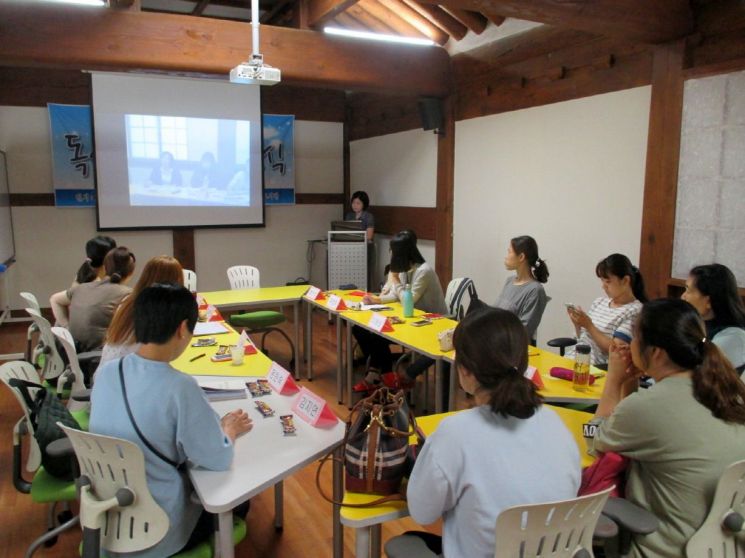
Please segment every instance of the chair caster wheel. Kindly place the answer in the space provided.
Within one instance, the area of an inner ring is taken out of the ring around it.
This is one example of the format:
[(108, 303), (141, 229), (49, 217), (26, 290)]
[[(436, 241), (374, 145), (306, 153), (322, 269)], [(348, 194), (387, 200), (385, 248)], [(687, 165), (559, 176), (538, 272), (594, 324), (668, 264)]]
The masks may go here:
[(275, 526), (275, 528), (274, 528), (276, 533), (282, 533), (283, 531), (283, 526)]

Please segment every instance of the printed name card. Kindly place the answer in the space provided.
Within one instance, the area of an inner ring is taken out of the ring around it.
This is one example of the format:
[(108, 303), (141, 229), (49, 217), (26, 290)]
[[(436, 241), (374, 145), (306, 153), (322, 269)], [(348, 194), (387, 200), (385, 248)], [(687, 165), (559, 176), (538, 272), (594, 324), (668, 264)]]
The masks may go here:
[(326, 426), (331, 426), (337, 423), (338, 419), (328, 405), (325, 400), (304, 387), (301, 387), (292, 409), (299, 417), (313, 426), (319, 427)]
[(321, 291), (319, 287), (310, 287), (306, 292), (305, 297), (311, 300), (325, 300), (325, 297)]
[(220, 313), (214, 305), (208, 305), (207, 310), (207, 321), (224, 321)]
[(330, 295), (327, 301), (326, 305), (330, 310), (339, 311), (346, 310), (348, 309), (343, 299), (336, 295)]
[(392, 332), (393, 328), (389, 319), (385, 316), (381, 314), (377, 313), (373, 313), (367, 325), (378, 332)]
[(258, 353), (257, 349), (251, 340), (248, 336), (245, 329), (241, 334), (236, 345), (244, 347), (244, 355), (252, 355)]
[(267, 375), (267, 380), (270, 386), (278, 393), (283, 395), (287, 395), (295, 393), (299, 391), (298, 387), (290, 373), (281, 366), (273, 361), (271, 367)]
[(594, 438), (597, 430), (598, 424), (586, 423), (582, 425), (583, 435), (584, 438)]
[(529, 365), (525, 371), (524, 376), (532, 381), (539, 389), (543, 389), (545, 386), (543, 382), (540, 374), (536, 368)]

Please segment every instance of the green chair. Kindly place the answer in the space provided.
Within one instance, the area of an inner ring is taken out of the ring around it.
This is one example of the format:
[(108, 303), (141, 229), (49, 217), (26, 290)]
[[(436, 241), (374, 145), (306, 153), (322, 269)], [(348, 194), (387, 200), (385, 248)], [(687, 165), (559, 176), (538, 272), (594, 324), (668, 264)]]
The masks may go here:
[[(121, 553), (136, 552), (152, 547), (163, 539), (169, 529), (169, 518), (153, 498), (147, 486), (144, 456), (139, 446), (128, 440), (84, 432), (60, 425), (67, 435), (78, 459), (81, 475), (77, 482), (80, 489), (81, 518), (83, 530), (82, 558), (100, 558), (101, 550)], [(179, 553), (173, 558), (211, 558), (213, 553), (211, 541), (206, 541), (191, 550)], [(234, 545), (238, 543), (246, 536), (246, 525), (244, 520), (235, 518), (233, 534)], [(119, 529), (118, 525), (127, 525), (126, 529)]]
[[(257, 333), (262, 333), (261, 350), (266, 353), (265, 342), (267, 335), (272, 332), (277, 332), (284, 337), (290, 347), (290, 354), (294, 355), (294, 344), (288, 335), (281, 329), (276, 326), (287, 321), (283, 312), (263, 310), (234, 314), (229, 319), (229, 323), (233, 326), (245, 330), (248, 334)], [(259, 270), (254, 266), (232, 266), (226, 270), (231, 290), (260, 288), (260, 277)], [(294, 357), (291, 357), (290, 367), (294, 367)]]
[[(21, 393), (9, 384), (9, 379), (16, 378), (40, 384), (39, 374), (30, 362), (14, 361), (0, 365), (0, 379), (11, 391), (23, 409), (24, 416), (16, 423), (13, 432), (13, 453), (12, 476), (14, 486), (20, 492), (30, 495), (34, 503), (49, 504), (47, 523), (47, 532), (33, 541), (25, 553), (25, 558), (30, 558), (39, 547), (53, 545), (60, 533), (78, 524), (80, 518), (71, 514), (68, 509), (58, 516), (55, 511), (58, 503), (68, 503), (77, 499), (74, 482), (59, 479), (47, 473), (41, 463), (41, 452), (35, 438), (29, 409)], [(30, 442), (29, 453), (26, 464), (26, 472), (35, 473), (31, 481), (25, 480), (22, 471), (22, 440), (26, 434)], [(84, 412), (73, 413), (79, 424), (84, 422)]]

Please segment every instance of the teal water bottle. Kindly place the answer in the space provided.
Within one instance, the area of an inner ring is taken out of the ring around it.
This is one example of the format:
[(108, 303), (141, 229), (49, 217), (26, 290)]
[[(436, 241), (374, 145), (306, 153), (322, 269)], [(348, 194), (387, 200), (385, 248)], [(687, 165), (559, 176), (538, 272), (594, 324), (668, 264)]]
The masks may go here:
[(408, 318), (413, 317), (414, 311), (413, 297), (410, 284), (406, 283), (404, 291), (402, 297), (403, 317)]

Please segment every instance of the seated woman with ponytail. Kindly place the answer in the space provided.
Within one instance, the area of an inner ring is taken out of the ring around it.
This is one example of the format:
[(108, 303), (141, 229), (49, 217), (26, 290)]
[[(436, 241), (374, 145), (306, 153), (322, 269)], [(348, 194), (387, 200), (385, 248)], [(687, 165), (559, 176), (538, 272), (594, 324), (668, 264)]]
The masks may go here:
[(105, 257), (108, 252), (116, 247), (116, 241), (112, 238), (108, 236), (96, 236), (87, 242), (85, 248), (87, 257), (79, 269), (73, 282), (72, 287), (85, 283), (102, 279), (106, 275), (103, 263)]
[(580, 459), (577, 446), (571, 434), (553, 411), (544, 407), (533, 383), (524, 377), (528, 362), (528, 338), (525, 328), (514, 314), (506, 310), (490, 308), (467, 316), (455, 329), (456, 368), (462, 388), (474, 397), (475, 407), (444, 419), (426, 442), (416, 462), (407, 487), (408, 507), (412, 517), (421, 524), (430, 524), (443, 517), (443, 539), (427, 533), (411, 533), (407, 536), (421, 536), (434, 556), (442, 554), (446, 557), (490, 558), (494, 556), (496, 518), (502, 510), (517, 505), (575, 498), (580, 482)]
[[(684, 556), (685, 543), (704, 521), (710, 507), (719, 477), (728, 465), (745, 457), (745, 387), (728, 361), (706, 335), (703, 321), (693, 306), (681, 300), (659, 299), (645, 304), (637, 321), (630, 348), (612, 347), (605, 387), (596, 413), (597, 431), (592, 445), (595, 451), (619, 453), (631, 459), (626, 488), (626, 498), (656, 515), (660, 522), (657, 531), (633, 540), (631, 556)], [(650, 375), (657, 382), (649, 389), (641, 390), (624, 398), (625, 393), (634, 387), (639, 374)]]
[(531, 236), (520, 236), (511, 239), (504, 262), (506, 269), (510, 271), (515, 271), (516, 275), (507, 279), (499, 296), (493, 306), (507, 310), (516, 314), (527, 329), (530, 341), (534, 339), (548, 300), (543, 285), (548, 279), (549, 274), (546, 262), (538, 256), (538, 247), (536, 242)]
[(127, 284), (135, 269), (135, 256), (125, 247), (117, 247), (109, 252), (104, 259), (104, 266), (106, 275), (104, 279), (78, 285), (68, 290), (54, 294), (50, 299), (51, 306), (58, 325), (68, 328), (76, 342), (78, 351), (89, 351), (100, 349), (103, 345), (105, 335), (115, 310), (124, 298), (133, 290)]
[[(641, 309), (642, 303), (647, 301), (643, 279), (639, 269), (635, 267), (625, 255), (615, 253), (601, 260), (596, 267), (596, 274), (601, 280), (602, 288), (606, 295), (593, 301), (588, 312), (584, 312), (579, 306), (569, 307), (567, 311), (575, 327), (579, 343), (589, 345), (591, 349), (591, 364), (603, 367), (607, 362), (609, 350), (614, 332), (620, 332), (623, 338), (631, 339), (631, 330), (635, 319)], [(567, 358), (574, 358), (574, 348), (572, 347), (566, 353)]]

